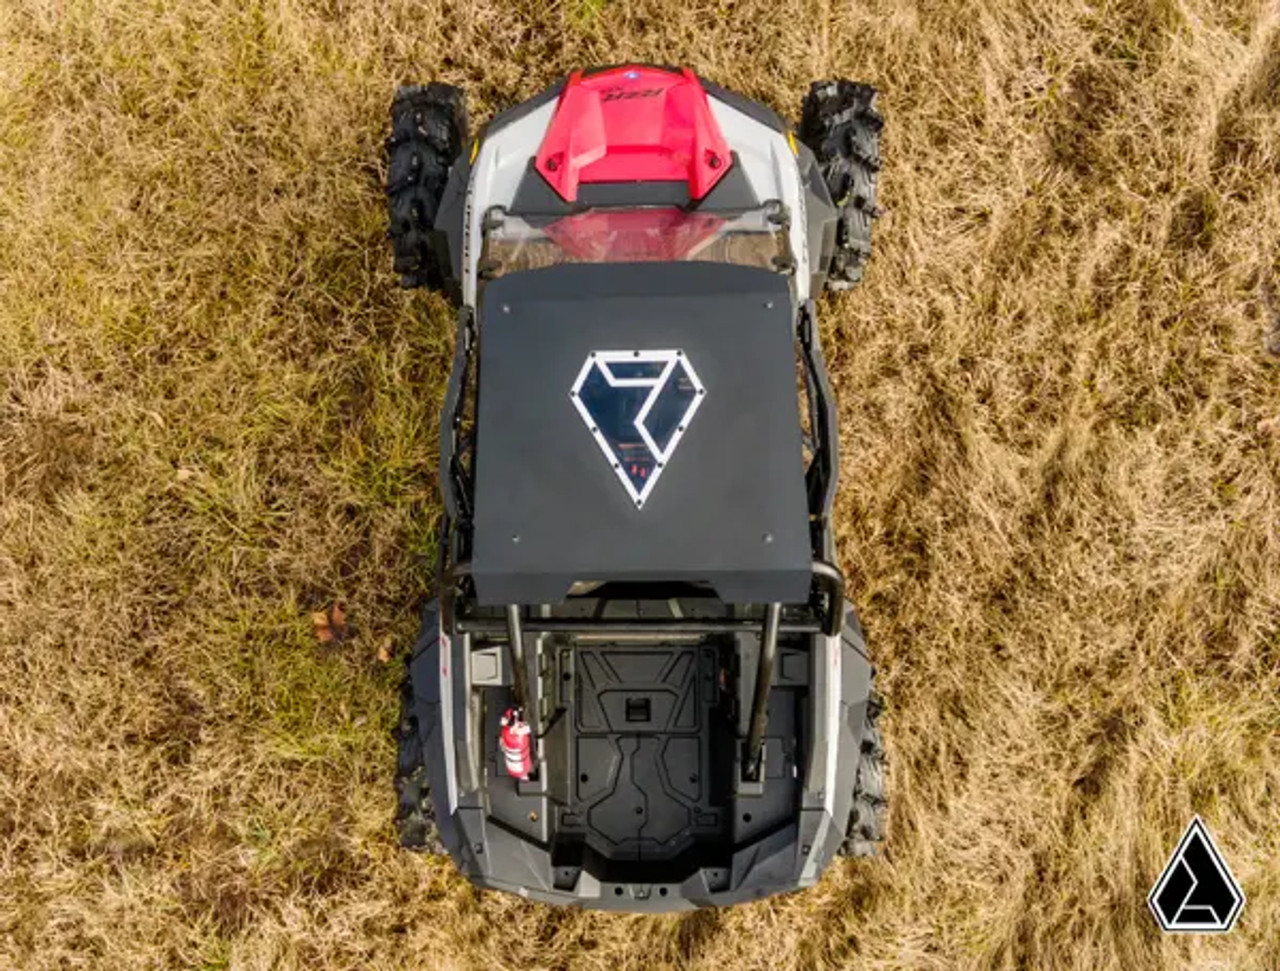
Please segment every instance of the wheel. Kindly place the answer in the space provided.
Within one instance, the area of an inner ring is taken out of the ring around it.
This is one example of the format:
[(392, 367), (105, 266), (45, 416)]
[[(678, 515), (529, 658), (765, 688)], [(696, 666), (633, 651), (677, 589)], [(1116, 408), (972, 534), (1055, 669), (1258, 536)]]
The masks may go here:
[(439, 637), (438, 610), (433, 602), (424, 612), (421, 632), (407, 662), (401, 692), (401, 718), (394, 734), (397, 743), (398, 757), (395, 785), (397, 796), (396, 826), (400, 843), (404, 847), (436, 855), (446, 852), (440, 837), (428, 784), (422, 731), (418, 721), (413, 685), (408, 664)]
[(399, 87), (391, 106), (392, 132), (385, 145), (388, 157), (386, 192), (388, 200), (389, 237), (392, 243), (395, 270), (403, 287), (442, 288), (449, 274), (433, 245), (433, 228), (452, 162), (458, 157), (467, 138), (465, 95), (460, 88), (434, 82), (424, 86)]
[(848, 289), (860, 281), (871, 253), (872, 221), (878, 214), (876, 203), (877, 174), (881, 166), (879, 142), (884, 120), (874, 106), (876, 91), (871, 85), (845, 80), (814, 82), (804, 100), (799, 134), (802, 141), (813, 151), (832, 199), (838, 208), (835, 247), (828, 270), (827, 287), (836, 291)]
[(878, 720), (883, 708), (883, 698), (873, 688), (868, 699), (856, 778), (853, 805), (845, 838), (838, 854), (847, 857), (871, 856), (877, 852), (885, 837), (887, 810), (886, 785), (887, 762)]

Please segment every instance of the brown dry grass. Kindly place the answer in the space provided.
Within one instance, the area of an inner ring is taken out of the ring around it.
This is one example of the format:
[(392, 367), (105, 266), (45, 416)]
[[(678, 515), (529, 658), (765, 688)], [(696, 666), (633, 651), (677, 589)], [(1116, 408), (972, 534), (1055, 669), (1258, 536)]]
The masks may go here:
[[(325, 0), (23, 0), (0, 8), (0, 968), (876, 968), (1276, 969), (1280, 960), (1280, 471), (1280, 365), (1263, 350), (1273, 314), (1258, 297), (1280, 243), (1280, 12), (1259, 0), (1058, 0), (1036, 3), (593, 0), (523, 4)], [(823, 306), (845, 440), (839, 550), (882, 667), (896, 798), (888, 859), (836, 866), (814, 891), (721, 913), (652, 918), (566, 913), (472, 890), (443, 865), (396, 852), (389, 823), (396, 668), (374, 660), (387, 636), (404, 645), (428, 582), (435, 500), (433, 428), (450, 346), (450, 314), (438, 299), (396, 290), (382, 236), (380, 145), (393, 84), (435, 76), (467, 86), (479, 118), (577, 65), (634, 58), (683, 62), (793, 115), (809, 78), (843, 74), (877, 82), (889, 121), (878, 254), (862, 289)], [(1250, 897), (1237, 931), (1219, 939), (1162, 939), (1142, 904), (1147, 889), (1193, 810), (1204, 815)], [(337, 597), (346, 602), (358, 636), (333, 648), (316, 644), (308, 615)]]

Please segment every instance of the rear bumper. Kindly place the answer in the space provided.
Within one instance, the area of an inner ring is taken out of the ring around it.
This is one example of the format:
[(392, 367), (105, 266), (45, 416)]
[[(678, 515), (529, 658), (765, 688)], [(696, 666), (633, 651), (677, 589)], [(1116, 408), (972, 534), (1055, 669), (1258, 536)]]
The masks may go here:
[[(550, 904), (616, 911), (657, 913), (735, 904), (813, 886), (836, 854), (848, 828), (871, 672), (860, 626), (850, 609), (840, 636), (811, 635), (809, 681), (795, 714), (802, 726), (787, 792), (791, 803), (786, 819), (761, 833), (737, 822), (752, 809), (751, 797), (738, 792), (725, 808), (738, 816), (727, 829), (723, 847), (700, 847), (696, 863), (683, 856), (644, 867), (641, 879), (632, 879), (627, 866), (588, 849), (568, 867), (561, 852), (554, 859), (552, 822), (561, 803), (555, 792), (526, 791), (520, 817), (495, 818), (493, 797), (485, 790), (486, 766), (467, 765), (468, 732), (476, 732), (469, 667), (470, 637), (462, 634), (451, 638), (423, 632), (410, 666), (433, 801), (441, 838), (461, 873), (477, 885)], [(784, 664), (775, 678), (773, 693), (781, 698), (779, 683), (787, 678)], [(776, 776), (765, 788), (785, 784)]]

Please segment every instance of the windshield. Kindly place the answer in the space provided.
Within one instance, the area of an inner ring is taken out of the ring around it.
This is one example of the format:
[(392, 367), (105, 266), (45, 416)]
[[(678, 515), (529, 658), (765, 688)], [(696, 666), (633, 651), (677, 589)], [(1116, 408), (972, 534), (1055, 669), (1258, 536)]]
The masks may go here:
[(776, 203), (738, 214), (689, 211), (676, 207), (596, 208), (537, 224), (499, 210), (487, 215), (479, 271), (482, 279), (493, 279), (504, 274), (566, 263), (695, 261), (736, 264), (786, 272), (793, 266), (785, 219)]

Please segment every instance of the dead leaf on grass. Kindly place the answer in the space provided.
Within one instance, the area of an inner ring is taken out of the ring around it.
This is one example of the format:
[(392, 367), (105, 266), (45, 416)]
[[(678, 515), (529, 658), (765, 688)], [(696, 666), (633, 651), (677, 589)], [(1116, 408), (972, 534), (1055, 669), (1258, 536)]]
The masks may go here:
[(351, 638), (353, 632), (347, 623), (345, 612), (340, 603), (335, 603), (326, 610), (313, 613), (311, 618), (317, 639), (322, 643), (341, 643)]
[(389, 663), (393, 655), (393, 637), (387, 636), (380, 645), (377, 651), (377, 658), (380, 663), (385, 664)]

